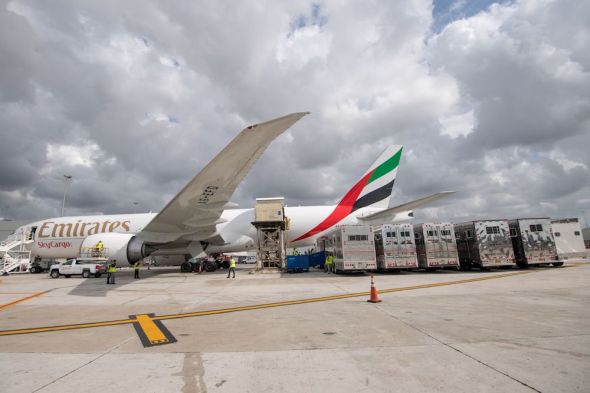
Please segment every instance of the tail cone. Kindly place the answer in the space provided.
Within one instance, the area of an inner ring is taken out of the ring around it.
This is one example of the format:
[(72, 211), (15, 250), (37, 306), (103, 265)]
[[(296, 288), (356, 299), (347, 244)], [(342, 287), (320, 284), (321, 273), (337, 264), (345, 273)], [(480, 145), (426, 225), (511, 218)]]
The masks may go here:
[(370, 299), (367, 301), (371, 303), (377, 303), (382, 301), (379, 299), (377, 290), (374, 283), (373, 275), (371, 275), (371, 282), (370, 295)]

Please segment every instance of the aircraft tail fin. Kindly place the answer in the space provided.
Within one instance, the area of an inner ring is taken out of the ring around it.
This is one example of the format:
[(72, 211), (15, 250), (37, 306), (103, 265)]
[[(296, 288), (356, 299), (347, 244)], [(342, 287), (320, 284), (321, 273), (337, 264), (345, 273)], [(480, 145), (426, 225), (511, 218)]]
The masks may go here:
[(371, 166), (358, 182), (349, 190), (330, 214), (330, 215), (313, 228), (293, 241), (302, 240), (323, 231), (339, 222), (344, 218), (356, 210), (369, 206), (387, 208), (388, 206), (401, 157), (403, 146), (399, 145), (392, 145), (385, 150)]
[(352, 205), (352, 212), (365, 207), (369, 206), (381, 208), (387, 208), (389, 204), (402, 153), (403, 146), (399, 145), (392, 145), (387, 148), (377, 159), (371, 166), (363, 176), (347, 194), (344, 198), (347, 198), (351, 194), (356, 196)]

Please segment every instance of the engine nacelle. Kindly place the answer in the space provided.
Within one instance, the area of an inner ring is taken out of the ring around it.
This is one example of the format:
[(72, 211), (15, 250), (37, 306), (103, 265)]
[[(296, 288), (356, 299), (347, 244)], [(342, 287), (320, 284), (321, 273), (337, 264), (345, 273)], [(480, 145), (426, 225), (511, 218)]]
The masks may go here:
[(87, 250), (95, 247), (99, 241), (103, 241), (103, 255), (111, 260), (115, 260), (118, 266), (123, 266), (126, 264), (132, 264), (148, 255), (153, 250), (141, 240), (137, 238), (133, 234), (119, 233), (101, 233), (88, 236), (84, 239), (81, 250)]

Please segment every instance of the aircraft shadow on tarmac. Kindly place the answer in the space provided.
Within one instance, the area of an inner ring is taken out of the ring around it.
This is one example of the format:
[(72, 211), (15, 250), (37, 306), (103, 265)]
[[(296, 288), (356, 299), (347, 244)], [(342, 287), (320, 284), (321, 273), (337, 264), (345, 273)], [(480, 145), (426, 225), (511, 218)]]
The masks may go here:
[[(140, 280), (133, 279), (134, 273), (132, 269), (119, 270), (116, 274), (114, 285), (106, 285), (106, 273), (99, 278), (92, 277), (85, 279), (78, 277), (72, 277), (67, 280), (79, 281), (78, 286), (73, 283), (75, 286), (69, 293), (69, 295), (91, 297), (105, 297), (109, 292), (131, 284), (145, 283), (146, 284), (155, 283), (159, 284), (166, 283), (172, 284), (185, 281), (190, 277), (198, 273), (181, 273), (178, 267), (157, 267), (149, 270), (145, 269), (140, 270)], [(204, 276), (209, 277), (221, 275), (227, 275), (227, 269), (220, 269), (213, 272), (203, 273)], [(238, 265), (236, 276), (248, 274), (248, 271), (253, 269), (253, 266), (246, 266), (242, 267)], [(149, 290), (149, 287), (143, 287), (142, 290)], [(66, 278), (60, 278), (61, 281)]]
[[(116, 283), (113, 285), (106, 285), (106, 273), (99, 278), (92, 277), (87, 279), (70, 277), (68, 280), (79, 280), (79, 284), (74, 287), (69, 293), (69, 295), (89, 297), (105, 297), (110, 291), (119, 289), (130, 284), (145, 283), (154, 283), (153, 279), (157, 279), (156, 283), (160, 283), (168, 281), (172, 284), (179, 281), (184, 281), (190, 275), (195, 273), (180, 273), (178, 267), (171, 267), (169, 268), (145, 269), (140, 270), (140, 279), (134, 279), (134, 274), (133, 270), (125, 270), (117, 272), (115, 278)], [(162, 277), (158, 280), (158, 276), (165, 276), (166, 277)], [(221, 274), (226, 274), (222, 270)], [(215, 274), (218, 272), (214, 272), (209, 274)], [(146, 290), (150, 288), (142, 288)]]

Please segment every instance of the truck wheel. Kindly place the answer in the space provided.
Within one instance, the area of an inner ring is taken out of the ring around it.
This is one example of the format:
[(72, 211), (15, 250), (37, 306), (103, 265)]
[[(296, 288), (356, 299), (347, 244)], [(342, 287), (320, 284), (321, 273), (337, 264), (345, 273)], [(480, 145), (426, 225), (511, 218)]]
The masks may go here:
[(217, 265), (215, 262), (207, 261), (204, 266), (204, 270), (207, 272), (212, 272), (216, 270), (217, 269)]
[(101, 276), (101, 273), (95, 273), (95, 277), (98, 278), (102, 277)]
[(86, 271), (83, 271), (82, 276), (84, 278), (89, 278), (90, 276), (90, 272), (88, 270), (84, 270)]
[(51, 277), (55, 279), (59, 278), (60, 275), (58, 270), (53, 270), (50, 274)]
[(191, 272), (192, 268), (192, 267), (191, 263), (187, 262), (184, 262), (180, 267), (181, 272), (183, 273), (187, 273)]
[(551, 264), (554, 266), (555, 267), (563, 266), (564, 262), (556, 262)]
[(63, 275), (67, 278), (70, 278), (72, 276), (70, 275)]

